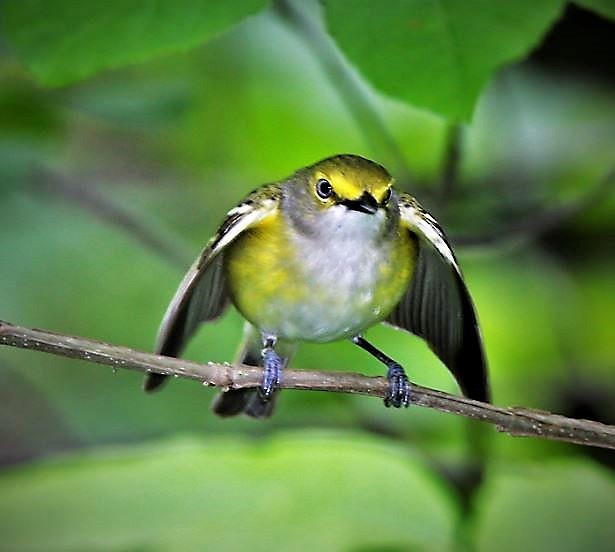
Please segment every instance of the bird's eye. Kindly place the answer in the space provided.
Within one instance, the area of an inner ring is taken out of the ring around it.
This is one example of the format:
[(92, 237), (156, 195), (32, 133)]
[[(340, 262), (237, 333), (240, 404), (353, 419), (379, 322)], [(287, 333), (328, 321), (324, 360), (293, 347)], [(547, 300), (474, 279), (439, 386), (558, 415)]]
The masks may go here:
[(391, 197), (392, 193), (392, 189), (390, 188), (388, 188), (385, 192), (381, 201), (382, 206), (383, 205), (386, 205), (389, 201)]
[(316, 186), (316, 192), (319, 197), (324, 200), (329, 198), (333, 193), (333, 189), (329, 181), (323, 178), (322, 178), (317, 181)]

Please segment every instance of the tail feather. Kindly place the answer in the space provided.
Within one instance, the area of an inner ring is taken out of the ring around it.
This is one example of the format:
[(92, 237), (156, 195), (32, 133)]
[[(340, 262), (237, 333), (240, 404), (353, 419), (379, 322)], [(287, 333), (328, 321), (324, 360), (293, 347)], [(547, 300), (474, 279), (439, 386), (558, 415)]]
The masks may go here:
[[(280, 391), (276, 391), (268, 401), (264, 401), (256, 389), (230, 389), (219, 394), (212, 403), (212, 409), (214, 413), (222, 417), (232, 417), (243, 413), (249, 417), (261, 419), (271, 417)], [(262, 367), (262, 356), (261, 352), (262, 346), (260, 336), (256, 330), (250, 326), (246, 332), (243, 345), (236, 361), (239, 364)], [(290, 356), (284, 358), (284, 365), (288, 363)]]
[(146, 374), (143, 384), (143, 389), (147, 392), (151, 392), (159, 390), (165, 383), (168, 379), (167, 375), (155, 373)]
[(222, 417), (231, 417), (241, 414), (246, 408), (251, 399), (255, 389), (232, 389), (221, 393), (217, 395), (212, 404), (212, 408), (214, 413)]
[(256, 389), (234, 389), (220, 393), (215, 399), (212, 406), (214, 413), (222, 417), (232, 417), (243, 413), (250, 417), (257, 418), (265, 418), (270, 417), (274, 409), (277, 396), (279, 392), (278, 390), (269, 401), (263, 401)]

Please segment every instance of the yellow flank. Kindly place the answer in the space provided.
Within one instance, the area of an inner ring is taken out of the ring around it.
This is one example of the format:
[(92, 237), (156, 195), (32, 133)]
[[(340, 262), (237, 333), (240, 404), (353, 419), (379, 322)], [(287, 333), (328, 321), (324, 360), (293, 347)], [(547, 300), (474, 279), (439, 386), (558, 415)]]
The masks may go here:
[(276, 210), (256, 226), (245, 231), (225, 251), (225, 265), (230, 294), (238, 310), (251, 322), (258, 325), (259, 314), (268, 310), (268, 304), (273, 296), (289, 302), (310, 300), (305, 295), (305, 287), (297, 285), (295, 276), (297, 272), (293, 264), (293, 254), (287, 237), (279, 210)]
[(381, 311), (378, 320), (373, 321), (370, 325), (384, 320), (397, 305), (409, 287), (414, 271), (418, 254), (418, 245), (415, 236), (400, 227), (397, 237), (393, 242), (389, 261), (380, 261), (379, 270), (380, 280), (375, 289), (374, 303), (379, 305)]

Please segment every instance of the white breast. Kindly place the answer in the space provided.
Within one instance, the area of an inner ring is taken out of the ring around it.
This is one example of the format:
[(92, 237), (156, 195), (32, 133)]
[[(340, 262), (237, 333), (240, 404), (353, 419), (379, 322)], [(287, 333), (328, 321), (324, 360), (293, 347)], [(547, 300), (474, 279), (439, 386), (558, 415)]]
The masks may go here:
[(380, 313), (378, 305), (374, 305), (374, 292), (380, 281), (383, 263), (388, 263), (392, 249), (379, 241), (386, 215), (382, 210), (373, 215), (351, 211), (343, 206), (335, 206), (322, 216), (317, 234), (307, 236), (297, 233), (294, 237), (297, 269), (301, 274), (300, 278), (309, 286), (308, 294), (309, 300), (304, 299), (292, 305), (285, 305), (286, 310), (277, 330), (281, 337), (314, 341), (328, 341), (354, 335), (373, 323)]

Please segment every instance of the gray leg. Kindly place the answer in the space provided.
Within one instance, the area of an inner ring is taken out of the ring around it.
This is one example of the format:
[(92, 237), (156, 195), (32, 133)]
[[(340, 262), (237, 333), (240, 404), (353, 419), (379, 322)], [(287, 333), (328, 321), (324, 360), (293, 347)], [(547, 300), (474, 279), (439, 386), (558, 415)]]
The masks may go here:
[(371, 344), (361, 336), (356, 336), (352, 338), (352, 342), (368, 352), (388, 367), (387, 378), (389, 382), (389, 391), (387, 397), (383, 400), (386, 407), (392, 406), (398, 408), (402, 406), (408, 407), (410, 402), (410, 387), (408, 379), (402, 366)]
[(261, 385), (258, 389), (260, 399), (264, 402), (270, 401), (276, 389), (280, 383), (282, 370), (284, 363), (282, 358), (274, 350), (277, 340), (274, 336), (263, 336), (264, 347), (262, 353), (264, 373)]

